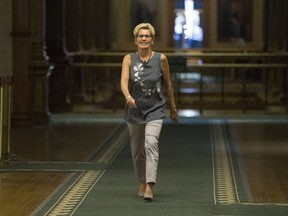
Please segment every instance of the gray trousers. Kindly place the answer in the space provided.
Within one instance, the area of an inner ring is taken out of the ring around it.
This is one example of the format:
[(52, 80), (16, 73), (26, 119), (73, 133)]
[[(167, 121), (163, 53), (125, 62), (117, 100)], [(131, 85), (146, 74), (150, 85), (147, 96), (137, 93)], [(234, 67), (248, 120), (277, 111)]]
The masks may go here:
[(127, 123), (130, 135), (130, 141), (132, 158), (135, 171), (141, 183), (145, 184), (148, 183), (156, 183), (157, 172), (159, 157), (159, 148), (158, 143), (163, 121), (162, 119), (158, 120), (151, 121), (145, 124), (135, 124)]

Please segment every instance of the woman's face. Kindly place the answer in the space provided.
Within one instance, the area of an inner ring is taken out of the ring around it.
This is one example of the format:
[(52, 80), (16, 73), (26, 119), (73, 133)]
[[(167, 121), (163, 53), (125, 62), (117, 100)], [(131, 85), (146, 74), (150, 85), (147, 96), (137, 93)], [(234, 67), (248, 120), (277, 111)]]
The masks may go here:
[(137, 36), (136, 36), (135, 40), (135, 44), (140, 48), (148, 48), (152, 45), (153, 41), (153, 38), (148, 29), (140, 29)]

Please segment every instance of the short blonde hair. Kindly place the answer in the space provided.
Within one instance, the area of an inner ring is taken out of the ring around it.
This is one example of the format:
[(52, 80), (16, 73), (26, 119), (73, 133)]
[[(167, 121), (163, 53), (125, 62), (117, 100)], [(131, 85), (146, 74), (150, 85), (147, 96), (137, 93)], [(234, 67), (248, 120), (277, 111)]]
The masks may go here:
[(139, 24), (135, 27), (133, 31), (134, 37), (137, 37), (140, 30), (141, 29), (145, 29), (149, 30), (152, 37), (153, 39), (155, 36), (155, 30), (153, 26), (149, 23), (141, 23)]

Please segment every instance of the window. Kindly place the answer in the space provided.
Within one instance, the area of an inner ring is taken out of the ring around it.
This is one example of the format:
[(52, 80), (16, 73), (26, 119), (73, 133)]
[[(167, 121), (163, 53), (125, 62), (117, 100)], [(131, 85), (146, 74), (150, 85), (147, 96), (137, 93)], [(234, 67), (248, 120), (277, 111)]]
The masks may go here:
[(174, 33), (173, 37), (175, 44), (175, 48), (199, 48), (202, 46), (203, 38), (203, 29), (201, 25), (201, 17), (202, 7), (201, 0), (176, 0), (175, 9), (175, 16)]

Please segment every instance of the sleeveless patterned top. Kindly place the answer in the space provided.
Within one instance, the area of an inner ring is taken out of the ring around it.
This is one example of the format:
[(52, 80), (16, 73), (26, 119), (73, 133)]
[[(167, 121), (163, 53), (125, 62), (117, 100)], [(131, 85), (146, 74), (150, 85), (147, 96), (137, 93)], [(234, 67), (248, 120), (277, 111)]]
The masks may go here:
[(161, 65), (161, 53), (155, 52), (150, 60), (146, 63), (142, 62), (136, 53), (131, 53), (130, 56), (131, 58), (130, 75), (128, 86), (129, 92), (136, 102), (137, 108), (130, 108), (126, 103), (125, 112), (125, 120), (130, 123), (139, 124), (143, 124), (153, 120), (161, 119), (165, 117), (166, 108), (166, 104), (165, 97), (163, 90), (163, 85)]

